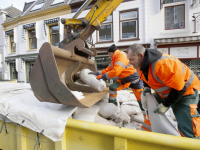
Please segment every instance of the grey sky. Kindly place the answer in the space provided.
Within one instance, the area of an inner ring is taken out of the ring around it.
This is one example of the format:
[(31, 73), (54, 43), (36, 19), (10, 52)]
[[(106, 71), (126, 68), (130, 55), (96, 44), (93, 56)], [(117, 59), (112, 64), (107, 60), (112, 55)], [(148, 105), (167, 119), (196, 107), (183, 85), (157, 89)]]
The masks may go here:
[(17, 8), (22, 11), (23, 11), (24, 6), (25, 2), (27, 3), (28, 2), (37, 1), (35, 0), (0, 0), (0, 8), (4, 8), (3, 9), (8, 7), (12, 5), (13, 3), (13, 6)]

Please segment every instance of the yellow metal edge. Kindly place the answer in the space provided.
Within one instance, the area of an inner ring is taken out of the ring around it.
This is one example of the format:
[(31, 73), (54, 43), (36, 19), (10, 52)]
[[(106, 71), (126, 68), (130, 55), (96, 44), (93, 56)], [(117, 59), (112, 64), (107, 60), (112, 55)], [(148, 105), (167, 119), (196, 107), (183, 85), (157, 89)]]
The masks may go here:
[(94, 132), (110, 135), (116, 137), (118, 137), (133, 140), (150, 143), (153, 144), (160, 145), (182, 149), (200, 149), (200, 140), (196, 139), (187, 138), (185, 137), (181, 137), (170, 135), (163, 134), (150, 132), (125, 128), (121, 128), (113, 126), (105, 125), (96, 123), (92, 123), (78, 120), (70, 119), (68, 119), (67, 122), (66, 126), (68, 127), (80, 129), (89, 131)]

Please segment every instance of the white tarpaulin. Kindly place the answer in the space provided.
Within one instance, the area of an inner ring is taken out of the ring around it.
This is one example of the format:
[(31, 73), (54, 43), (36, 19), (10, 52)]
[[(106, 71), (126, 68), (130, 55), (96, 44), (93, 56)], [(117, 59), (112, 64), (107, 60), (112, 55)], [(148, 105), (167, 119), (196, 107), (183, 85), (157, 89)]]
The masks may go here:
[(45, 102), (40, 102), (34, 95), (30, 88), (30, 84), (8, 83), (0, 83), (0, 117), (1, 121), (5, 115), (7, 117), (6, 121), (10, 120), (21, 125), (30, 129), (36, 132), (40, 132), (44, 130), (43, 134), (50, 139), (54, 141), (58, 141), (61, 140), (64, 132), (68, 116), (69, 117), (76, 111), (77, 107), (51, 103)]

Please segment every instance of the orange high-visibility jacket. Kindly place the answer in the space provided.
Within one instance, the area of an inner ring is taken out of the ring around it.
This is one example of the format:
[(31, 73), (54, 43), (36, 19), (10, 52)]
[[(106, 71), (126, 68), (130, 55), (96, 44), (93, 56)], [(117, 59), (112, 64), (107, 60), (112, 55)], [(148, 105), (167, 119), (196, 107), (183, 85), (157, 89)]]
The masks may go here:
[(136, 73), (137, 71), (133, 66), (129, 64), (129, 59), (127, 57), (126, 53), (122, 51), (118, 50), (117, 49), (114, 53), (112, 60), (112, 61), (108, 67), (100, 72), (101, 74), (105, 74), (107, 79), (112, 79), (110, 78), (118, 77), (120, 79), (130, 76), (132, 74)]
[(200, 82), (198, 78), (193, 72), (192, 70), (191, 70), (177, 58), (173, 56), (165, 54), (161, 54), (163, 55), (158, 59), (154, 61), (149, 64), (148, 75), (148, 79), (147, 81), (144, 75), (144, 74), (140, 68), (139, 71), (139, 75), (144, 82), (146, 83), (153, 89), (163, 98), (167, 98), (172, 88), (178, 91), (182, 90), (185, 86), (186, 87), (186, 91), (183, 95), (183, 96), (193, 94), (195, 94), (193, 89), (199, 90), (200, 88)]

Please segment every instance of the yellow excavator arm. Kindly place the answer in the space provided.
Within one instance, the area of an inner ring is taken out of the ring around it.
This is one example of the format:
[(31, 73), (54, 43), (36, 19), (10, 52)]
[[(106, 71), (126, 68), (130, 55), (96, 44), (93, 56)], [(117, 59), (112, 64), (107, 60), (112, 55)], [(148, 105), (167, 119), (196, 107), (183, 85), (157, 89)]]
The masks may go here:
[[(66, 105), (70, 105), (84, 107), (90, 107), (100, 100), (102, 98), (109, 92), (108, 88), (107, 88), (100, 92), (94, 88), (87, 85), (76, 84), (77, 77), (77, 73), (83, 69), (87, 68), (93, 71), (97, 70), (94, 60), (90, 59), (90, 56), (96, 56), (97, 53), (95, 48), (88, 46), (88, 43), (86, 41), (92, 34), (95, 30), (99, 30), (102, 22), (106, 20), (108, 16), (112, 13), (123, 0), (98, 0), (92, 8), (84, 19), (76, 19), (81, 12), (89, 5), (92, 0), (86, 0), (85, 2), (79, 9), (75, 14), (73, 18), (69, 19), (62, 18), (61, 23), (65, 24), (64, 33), (64, 40), (59, 43), (59, 47), (52, 46), (51, 44), (47, 42), (42, 45), (39, 51), (39, 54), (31, 71), (30, 80), (31, 87), (36, 97), (41, 101), (56, 103), (60, 103)], [(84, 99), (78, 100), (75, 95), (71, 91), (81, 91), (85, 97)]]
[(61, 21), (66, 27), (64, 33), (65, 39), (60, 43), (59, 47), (62, 48), (67, 44), (75, 39), (79, 38), (85, 41), (89, 38), (95, 30), (99, 30), (103, 21), (107, 20), (107, 18), (119, 5), (123, 0), (97, 0), (97, 1), (91, 9), (84, 19), (76, 19), (79, 15), (84, 9), (84, 8), (88, 6), (92, 0), (86, 0), (85, 2), (79, 9), (71, 19), (62, 18)]

